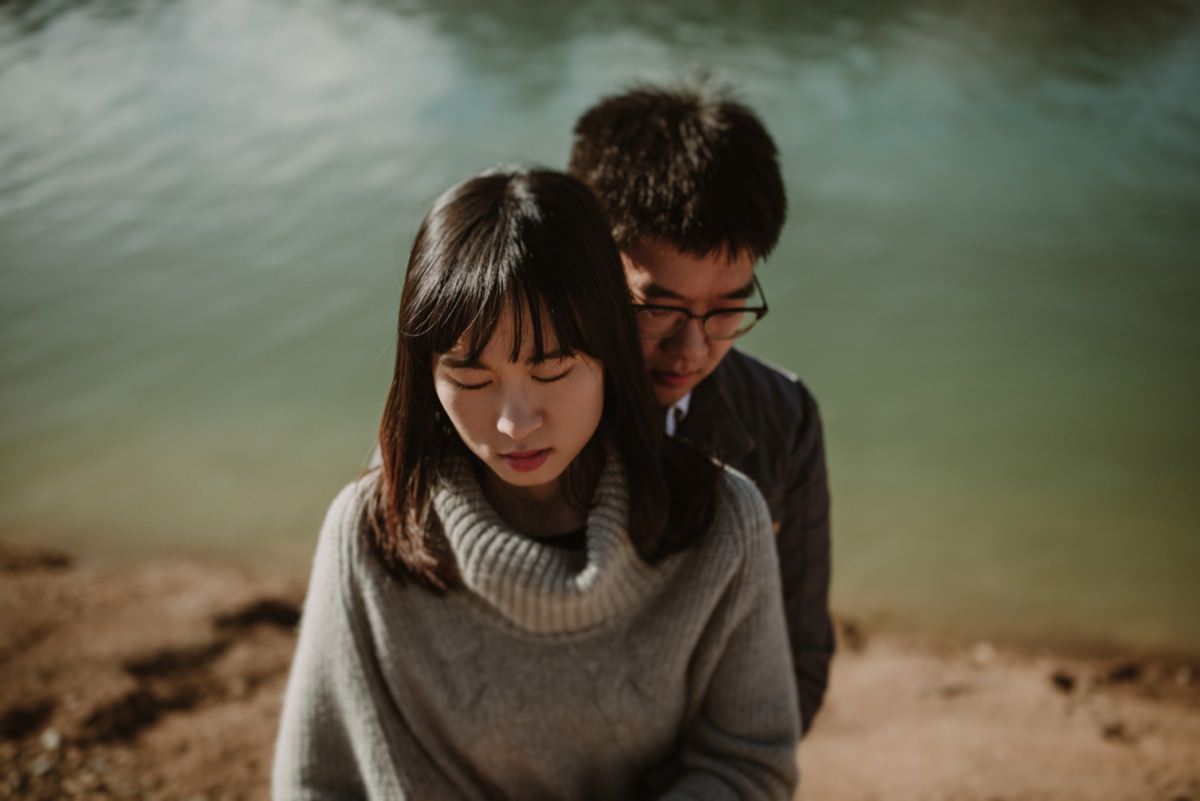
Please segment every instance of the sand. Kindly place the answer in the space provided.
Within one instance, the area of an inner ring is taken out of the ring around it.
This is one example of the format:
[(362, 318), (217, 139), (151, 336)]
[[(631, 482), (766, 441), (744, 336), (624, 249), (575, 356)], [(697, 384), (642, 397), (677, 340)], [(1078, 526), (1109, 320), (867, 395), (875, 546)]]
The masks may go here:
[[(294, 637), (305, 577), (198, 560), (153, 561), (116, 565), (77, 563), (64, 554), (0, 545), (0, 799), (129, 798), (198, 800), (265, 798), (273, 738)], [(862, 626), (843, 620), (827, 705), (799, 752), (803, 776), (800, 798), (812, 801), (1015, 801), (1028, 799), (1200, 801), (1200, 669), (1184, 662), (1123, 654), (1072, 656), (1026, 646), (935, 641), (895, 632), (864, 632)]]

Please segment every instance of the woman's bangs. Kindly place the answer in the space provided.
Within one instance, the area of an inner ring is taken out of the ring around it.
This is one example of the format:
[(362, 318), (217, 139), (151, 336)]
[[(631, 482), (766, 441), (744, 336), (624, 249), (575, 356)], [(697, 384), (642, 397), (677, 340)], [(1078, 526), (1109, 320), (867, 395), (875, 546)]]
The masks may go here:
[(526, 322), (533, 338), (533, 352), (531, 357), (534, 362), (544, 361), (549, 351), (546, 344), (550, 343), (555, 354), (568, 355), (580, 352), (596, 358), (592, 340), (585, 333), (574, 298), (560, 287), (544, 287), (539, 291), (527, 286), (522, 292), (520, 309), (510, 303), (514, 334), (510, 359), (517, 362), (523, 350)]
[(506, 316), (513, 332), (508, 359), (513, 362), (521, 361), (527, 337), (531, 337), (532, 353), (528, 356), (534, 363), (544, 361), (547, 355), (582, 353), (596, 357), (593, 340), (582, 318), (579, 300), (561, 282), (561, 271), (537, 264), (525, 254), (525, 258), (497, 260), (492, 269), (477, 273), (468, 280), (452, 281), (438, 293), (440, 301), (430, 311), (434, 322), (431, 343), (433, 353), (444, 353), (460, 345), (466, 348), (465, 358), (477, 361)]
[(412, 300), (403, 332), (417, 351), (429, 356), (450, 351), (465, 340), (472, 357), (478, 357), (501, 318), (506, 305), (503, 294), (496, 285), (495, 277), (484, 274), (466, 275), (456, 271), (451, 271), (439, 280), (426, 280), (420, 282)]

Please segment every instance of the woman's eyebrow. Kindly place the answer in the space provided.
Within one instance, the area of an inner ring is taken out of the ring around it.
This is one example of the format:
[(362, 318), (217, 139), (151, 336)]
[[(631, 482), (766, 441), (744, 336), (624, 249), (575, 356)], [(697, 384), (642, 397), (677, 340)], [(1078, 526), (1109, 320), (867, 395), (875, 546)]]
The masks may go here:
[(553, 351), (544, 352), (539, 360), (533, 356), (526, 359), (526, 364), (530, 366), (553, 361), (561, 361), (569, 358), (575, 355), (575, 352), (570, 350), (560, 348)]
[(456, 357), (446, 354), (442, 354), (439, 358), (439, 363), (446, 367), (454, 369), (485, 369), (477, 356), (473, 357)]
[[(484, 370), (489, 369), (476, 357), (458, 357), (447, 354), (441, 354), (438, 359), (440, 365), (453, 369), (475, 369)], [(562, 348), (543, 353), (541, 357), (531, 356), (524, 361), (527, 366), (535, 366), (542, 363), (569, 359), (575, 355), (574, 351)]]

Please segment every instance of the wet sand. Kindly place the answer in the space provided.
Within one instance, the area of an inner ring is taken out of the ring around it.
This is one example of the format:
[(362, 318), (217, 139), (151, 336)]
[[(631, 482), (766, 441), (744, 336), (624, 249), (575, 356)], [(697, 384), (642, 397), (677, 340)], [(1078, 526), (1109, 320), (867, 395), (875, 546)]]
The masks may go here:
[[(0, 544), (0, 799), (145, 798), (191, 801), (266, 798), (272, 744), (306, 577), (199, 560), (151, 561), (123, 565), (77, 564), (68, 555)], [(895, 633), (868, 632), (844, 620), (827, 705), (799, 752), (803, 775), (801, 798), (813, 801), (1015, 801), (1053, 799), (1200, 801), (1200, 668), (1180, 661), (1125, 654), (1070, 656), (1047, 649), (936, 641)]]

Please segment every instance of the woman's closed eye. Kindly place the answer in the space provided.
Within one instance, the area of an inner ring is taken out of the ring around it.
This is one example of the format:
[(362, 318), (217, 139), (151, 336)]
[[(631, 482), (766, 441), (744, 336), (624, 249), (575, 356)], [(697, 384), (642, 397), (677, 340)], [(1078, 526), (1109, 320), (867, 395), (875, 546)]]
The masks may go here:
[(575, 365), (572, 365), (553, 373), (540, 375), (533, 375), (534, 380), (543, 383), (552, 383), (560, 380), (566, 377), (573, 369)]
[(489, 380), (473, 383), (466, 383), (453, 377), (448, 377), (450, 382), (458, 389), (465, 390), (471, 390), (482, 389), (492, 382)]
[(532, 364), (533, 370), (530, 374), (534, 380), (540, 383), (552, 383), (564, 379), (579, 364), (579, 357), (577, 353), (573, 352), (560, 351), (543, 360)]
[(456, 389), (467, 390), (482, 389), (491, 383), (492, 377), (487, 370), (464, 367), (445, 371), (443, 375)]

